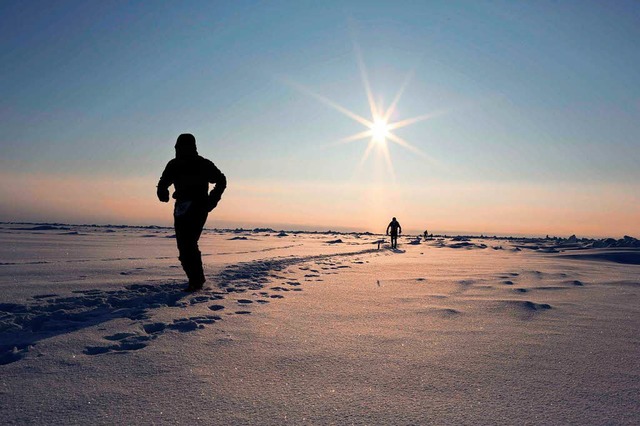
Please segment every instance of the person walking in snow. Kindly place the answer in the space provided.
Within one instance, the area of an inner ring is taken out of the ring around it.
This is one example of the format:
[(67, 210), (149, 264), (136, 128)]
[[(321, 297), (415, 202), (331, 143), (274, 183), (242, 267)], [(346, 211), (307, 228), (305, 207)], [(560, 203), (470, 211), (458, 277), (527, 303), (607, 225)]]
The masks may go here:
[[(195, 137), (191, 134), (182, 134), (178, 137), (175, 147), (176, 154), (174, 159), (170, 160), (166, 166), (157, 186), (157, 197), (162, 202), (169, 202), (169, 186), (174, 185), (173, 197), (175, 201), (174, 212), (174, 225), (180, 262), (188, 278), (188, 285), (184, 290), (189, 292), (196, 291), (202, 288), (206, 280), (204, 274), (198, 242), (208, 215), (218, 204), (227, 185), (226, 177), (211, 161), (198, 155)], [(216, 185), (209, 193), (209, 183)]]
[(397, 239), (399, 234), (401, 234), (401, 227), (399, 223), (396, 219), (394, 216), (389, 224), (386, 231), (386, 235), (390, 235), (391, 237), (391, 243), (392, 249), (397, 249)]

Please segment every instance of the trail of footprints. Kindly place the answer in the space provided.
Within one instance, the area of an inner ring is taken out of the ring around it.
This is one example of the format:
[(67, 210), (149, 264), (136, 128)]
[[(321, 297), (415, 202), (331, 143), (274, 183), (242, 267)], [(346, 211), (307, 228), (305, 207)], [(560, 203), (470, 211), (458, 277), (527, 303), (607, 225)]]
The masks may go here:
[(141, 329), (144, 334), (128, 333), (119, 333), (103, 337), (107, 340), (117, 342), (111, 345), (105, 346), (92, 346), (86, 347), (84, 353), (88, 355), (95, 355), (102, 354), (114, 351), (116, 352), (131, 351), (142, 349), (148, 345), (150, 341), (154, 340), (169, 330), (174, 330), (180, 332), (190, 332), (204, 327), (205, 324), (212, 324), (222, 319), (217, 315), (203, 315), (176, 319), (171, 323), (165, 323), (159, 322), (143, 324)]
[[(227, 315), (249, 315), (254, 307), (267, 304), (276, 299), (282, 299), (285, 293), (290, 291), (301, 292), (303, 281), (322, 281), (321, 275), (334, 273), (338, 270), (351, 267), (340, 261), (335, 261), (330, 258), (312, 259), (282, 257), (231, 265), (221, 272), (215, 280), (223, 283), (222, 288), (214, 290), (208, 288), (191, 296), (181, 291), (182, 284), (174, 283), (153, 284), (143, 283), (132, 284), (117, 290), (86, 289), (72, 291), (70, 296), (62, 296), (52, 293), (33, 296), (32, 302), (24, 304), (0, 303), (0, 327), (3, 333), (16, 334), (15, 342), (0, 347), (0, 365), (16, 362), (24, 358), (41, 340), (119, 319), (130, 320), (131, 330), (104, 336), (105, 344), (85, 347), (84, 353), (91, 356), (112, 353), (123, 353), (140, 350), (167, 332), (191, 332), (219, 322)], [(192, 315), (174, 319), (167, 322), (154, 322), (152, 317), (155, 309), (189, 309)], [(127, 271), (122, 271), (122, 275), (135, 275), (140, 268), (134, 268)], [(364, 262), (357, 258), (351, 262), (359, 264)]]
[[(65, 327), (71, 330), (103, 321), (94, 322), (94, 309), (111, 311), (110, 318), (127, 318), (133, 321), (134, 332), (118, 333), (103, 337), (109, 344), (102, 346), (87, 346), (84, 352), (89, 355), (140, 350), (166, 332), (192, 332), (220, 321), (227, 315), (249, 315), (255, 306), (268, 304), (274, 299), (280, 299), (289, 291), (302, 291), (302, 281), (322, 281), (321, 276), (352, 267), (347, 262), (323, 259), (315, 261), (287, 264), (272, 260), (244, 268), (235, 264), (224, 281), (228, 284), (218, 291), (206, 290), (190, 296), (180, 293), (174, 284), (158, 285), (133, 284), (122, 290), (77, 290), (78, 296), (62, 298), (54, 294), (40, 295), (33, 297), (37, 304), (30, 306), (6, 306), (5, 320), (11, 319), (17, 328), (32, 327), (34, 335), (31, 345), (45, 337), (38, 334), (40, 329), (47, 330), (48, 321), (60, 321), (58, 312), (67, 311), (63, 316), (71, 325)], [(494, 277), (499, 283), (517, 293), (578, 288), (584, 286), (581, 281), (569, 278), (568, 274), (534, 271), (507, 272)], [(175, 319), (169, 322), (151, 322), (150, 315), (154, 309), (163, 307), (178, 308), (196, 307), (201, 304), (208, 305), (197, 315)], [(524, 300), (501, 301), (506, 309), (532, 312), (552, 309), (552, 305)], [(459, 293), (471, 288), (494, 288), (471, 280), (461, 280)], [(521, 287), (518, 281), (524, 277), (529, 282), (539, 282), (544, 285)], [(366, 263), (356, 257), (349, 262), (356, 264)]]
[[(113, 343), (105, 346), (87, 346), (83, 352), (88, 355), (98, 355), (113, 352), (120, 352), (135, 351), (145, 348), (151, 342), (165, 333), (170, 331), (186, 333), (205, 328), (205, 326), (221, 321), (223, 312), (228, 308), (218, 301), (224, 300), (228, 294), (233, 292), (244, 293), (244, 289), (227, 288), (225, 292), (206, 290), (181, 303), (176, 304), (175, 307), (184, 308), (195, 305), (217, 301), (217, 302), (208, 306), (208, 310), (213, 313), (175, 319), (171, 322), (150, 322), (140, 324), (138, 332), (117, 333), (103, 338)], [(237, 310), (230, 312), (226, 312), (226, 315), (247, 315), (252, 313), (246, 307), (253, 305), (254, 300), (243, 298), (234, 301), (238, 306)], [(251, 294), (265, 298), (282, 298), (282, 295), (265, 292)], [(270, 300), (257, 299), (256, 304), (267, 304)]]
[[(144, 348), (166, 332), (180, 332), (184, 333), (202, 329), (223, 319), (222, 315), (248, 315), (252, 313), (249, 308), (255, 305), (264, 305), (270, 303), (270, 299), (281, 299), (285, 297), (280, 293), (292, 291), (298, 292), (302, 291), (301, 282), (288, 276), (296, 273), (291, 267), (281, 271), (284, 275), (273, 273), (268, 274), (269, 280), (256, 276), (257, 280), (262, 286), (274, 280), (278, 280), (282, 282), (267, 289), (271, 291), (255, 291), (250, 293), (252, 298), (242, 298), (231, 301), (235, 305), (235, 309), (220, 302), (233, 293), (247, 293), (252, 289), (236, 285), (228, 285), (221, 291), (205, 290), (200, 292), (187, 300), (176, 303), (173, 307), (184, 308), (195, 305), (217, 302), (208, 306), (209, 314), (179, 318), (167, 323), (161, 322), (140, 323), (138, 332), (126, 332), (109, 335), (103, 338), (111, 343), (104, 346), (87, 346), (83, 352), (88, 355), (98, 355), (113, 352), (118, 353), (136, 351)], [(336, 270), (351, 268), (341, 262), (323, 261), (316, 261), (314, 267), (304, 265), (297, 267), (303, 274), (304, 281), (323, 281), (320, 274), (337, 274)], [(351, 263), (360, 264), (365, 263), (357, 258)]]

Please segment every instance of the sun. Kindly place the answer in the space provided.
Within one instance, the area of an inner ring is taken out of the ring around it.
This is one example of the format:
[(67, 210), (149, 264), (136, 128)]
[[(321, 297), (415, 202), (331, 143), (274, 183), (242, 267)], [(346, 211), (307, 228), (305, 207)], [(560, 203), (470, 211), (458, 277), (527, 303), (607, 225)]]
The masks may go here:
[(395, 130), (441, 115), (444, 111), (439, 111), (414, 117), (391, 122), (390, 120), (396, 111), (398, 103), (411, 79), (413, 72), (409, 73), (388, 108), (384, 108), (381, 104), (376, 103), (369, 81), (366, 68), (359, 48), (354, 41), (354, 46), (359, 69), (366, 94), (371, 115), (370, 119), (364, 117), (315, 92), (308, 88), (290, 80), (286, 80), (283, 82), (316, 99), (350, 118), (364, 126), (366, 130), (361, 131), (337, 141), (337, 144), (347, 143), (362, 140), (368, 140), (368, 144), (360, 162), (361, 165), (366, 161), (372, 152), (376, 152), (385, 160), (390, 176), (395, 177), (388, 142), (391, 142), (420, 156), (435, 164), (437, 162), (421, 150), (411, 144), (396, 134)]
[(382, 118), (376, 118), (370, 127), (372, 137), (373, 141), (381, 145), (386, 143), (386, 139), (389, 133), (390, 128), (388, 122)]

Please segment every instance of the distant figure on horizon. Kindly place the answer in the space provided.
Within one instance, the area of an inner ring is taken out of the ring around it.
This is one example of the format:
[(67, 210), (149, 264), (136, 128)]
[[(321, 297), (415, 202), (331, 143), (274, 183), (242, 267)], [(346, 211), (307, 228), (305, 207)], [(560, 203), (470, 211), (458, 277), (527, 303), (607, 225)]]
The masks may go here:
[(401, 234), (401, 226), (394, 216), (389, 224), (386, 231), (386, 235), (390, 235), (391, 237), (391, 245), (392, 249), (396, 249), (397, 247), (397, 239), (399, 234)]
[(428, 236), (429, 236), (428, 231), (429, 230), (425, 230), (424, 233), (424, 240), (427, 240)]
[[(185, 291), (189, 292), (196, 291), (202, 288), (206, 280), (203, 269), (201, 255), (198, 245), (199, 239), (208, 215), (218, 204), (227, 185), (226, 177), (211, 161), (198, 155), (196, 147), (196, 138), (191, 134), (180, 134), (175, 145), (176, 154), (175, 158), (169, 161), (157, 185), (157, 196), (162, 203), (170, 200), (168, 187), (173, 184), (175, 189), (173, 196), (175, 200), (174, 213), (174, 223), (177, 245), (179, 252), (179, 259), (189, 281)], [(209, 183), (214, 183), (215, 187), (208, 193)]]

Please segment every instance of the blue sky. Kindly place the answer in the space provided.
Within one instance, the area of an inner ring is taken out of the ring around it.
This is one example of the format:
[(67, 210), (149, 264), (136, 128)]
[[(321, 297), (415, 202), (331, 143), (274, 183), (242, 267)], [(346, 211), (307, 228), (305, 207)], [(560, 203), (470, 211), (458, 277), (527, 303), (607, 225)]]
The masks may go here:
[[(431, 228), (454, 231), (545, 233), (579, 232), (601, 234), (639, 232), (640, 166), (640, 5), (635, 2), (244, 2), (4, 2), (0, 4), (0, 127), (1, 196), (17, 199), (0, 210), (0, 220), (48, 220), (96, 222), (170, 222), (170, 214), (153, 200), (155, 181), (172, 154), (175, 137), (185, 131), (196, 135), (200, 153), (212, 159), (230, 178), (228, 201), (209, 224), (287, 224), (348, 227), (386, 225), (389, 215), (405, 216), (412, 229)], [(365, 117), (370, 117), (353, 44), (359, 44), (376, 99), (388, 105), (409, 71), (415, 74), (397, 107), (397, 120), (440, 110), (446, 113), (398, 130), (398, 134), (435, 160), (430, 162), (395, 144), (388, 145), (396, 177), (387, 174), (374, 157), (358, 168), (367, 141), (331, 146), (332, 142), (364, 129), (361, 125), (286, 83), (294, 81)], [(83, 201), (72, 212), (64, 209), (59, 198), (37, 197), (39, 182), (73, 182)], [(119, 195), (145, 214), (130, 216), (114, 203)], [(371, 202), (364, 213), (360, 196), (366, 193)], [(461, 209), (478, 220), (461, 217)], [(85, 206), (104, 205), (100, 212)], [(539, 212), (532, 216), (531, 199)]]

